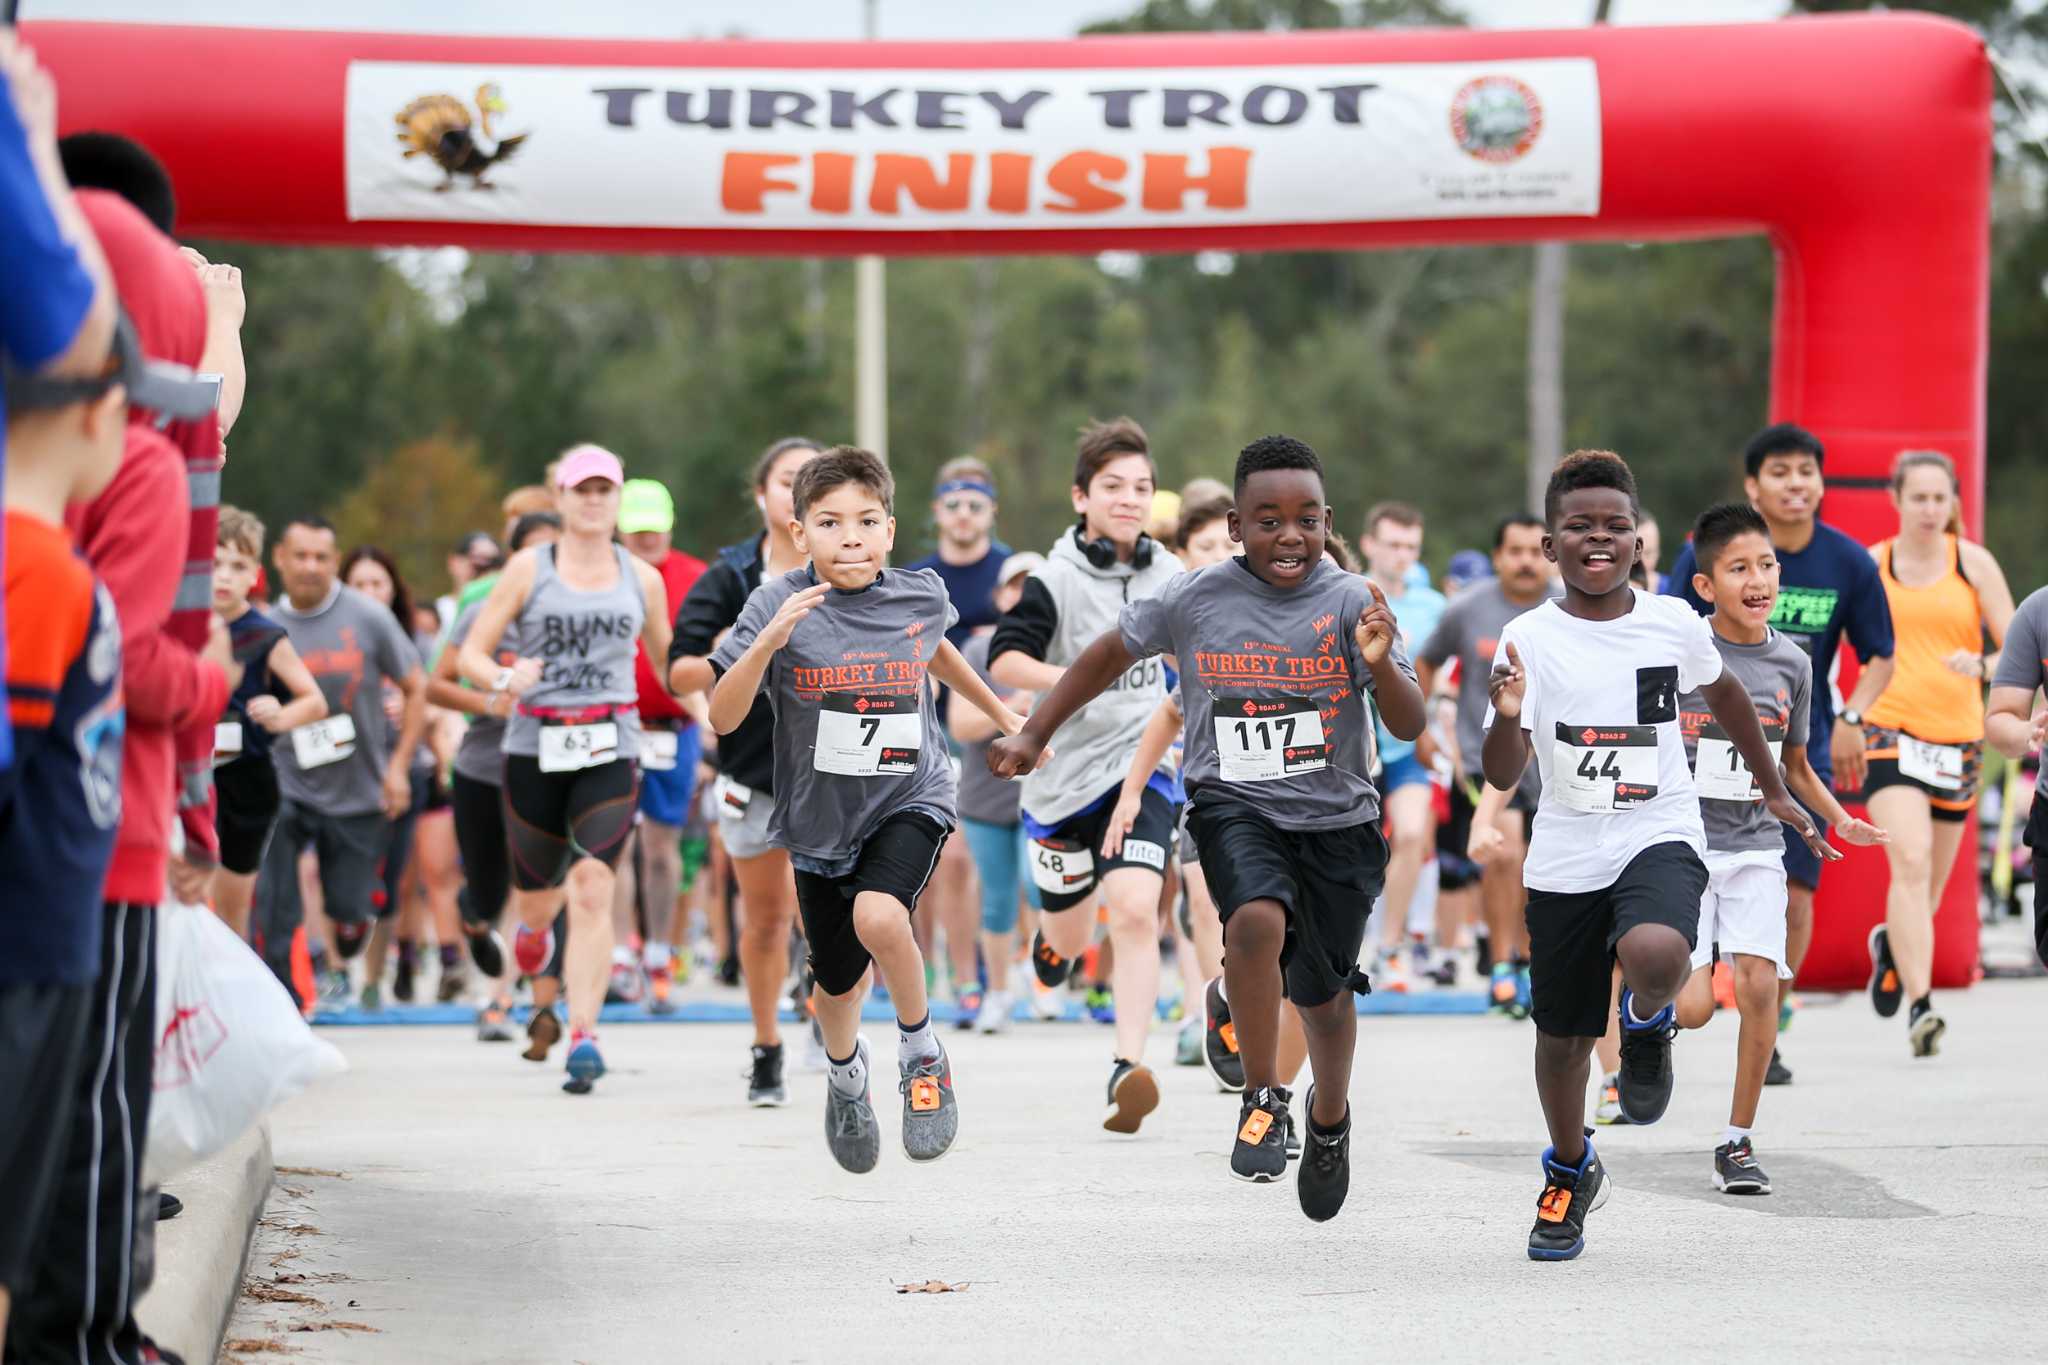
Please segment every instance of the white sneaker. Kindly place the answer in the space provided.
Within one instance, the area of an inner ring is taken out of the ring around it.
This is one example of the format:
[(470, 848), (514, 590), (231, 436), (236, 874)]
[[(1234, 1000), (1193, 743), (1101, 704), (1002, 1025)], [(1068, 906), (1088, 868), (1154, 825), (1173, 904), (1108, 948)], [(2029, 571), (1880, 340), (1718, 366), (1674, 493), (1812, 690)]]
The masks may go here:
[(1065, 1003), (1059, 990), (1034, 984), (1031, 1003), (1031, 1016), (1040, 1021), (1056, 1021), (1065, 1017)]
[(829, 1059), (822, 1037), (822, 1033), (816, 1019), (812, 1017), (809, 1021), (801, 1064), (803, 1071), (822, 1074), (829, 1069)]
[(995, 1034), (1006, 1032), (1009, 1027), (1013, 1002), (1008, 992), (992, 990), (985, 993), (982, 1005), (974, 1021), (975, 1030), (983, 1034)]

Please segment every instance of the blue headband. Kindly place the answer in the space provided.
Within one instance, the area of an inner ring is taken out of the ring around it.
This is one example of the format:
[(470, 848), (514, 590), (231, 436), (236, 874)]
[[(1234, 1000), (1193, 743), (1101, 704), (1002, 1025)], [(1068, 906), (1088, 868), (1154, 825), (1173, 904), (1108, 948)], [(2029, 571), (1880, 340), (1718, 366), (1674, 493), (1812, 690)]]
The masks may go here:
[(992, 502), (998, 501), (994, 485), (982, 480), (973, 478), (963, 478), (950, 480), (940, 483), (935, 492), (934, 497), (942, 497), (950, 493), (963, 492), (974, 492), (985, 496)]

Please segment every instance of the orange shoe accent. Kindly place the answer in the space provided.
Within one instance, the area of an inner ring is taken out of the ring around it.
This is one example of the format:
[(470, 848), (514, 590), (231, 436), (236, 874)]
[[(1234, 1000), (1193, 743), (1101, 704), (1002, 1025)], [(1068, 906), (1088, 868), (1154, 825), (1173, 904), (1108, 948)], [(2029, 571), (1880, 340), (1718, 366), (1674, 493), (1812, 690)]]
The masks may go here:
[(1895, 991), (1899, 989), (1897, 973), (1891, 969), (1887, 969), (1883, 974), (1880, 984), (1880, 989), (1887, 992)]
[(1239, 1140), (1255, 1145), (1261, 1142), (1273, 1124), (1273, 1116), (1267, 1111), (1261, 1108), (1253, 1110), (1246, 1119), (1239, 1133)]
[(1715, 963), (1712, 974), (1712, 995), (1716, 1007), (1722, 1009), (1731, 1009), (1736, 1007), (1732, 969), (1726, 961)]
[(1603, 1088), (1602, 1097), (1602, 1104), (1618, 1104), (1618, 1086), (1608, 1085)]
[(317, 987), (307, 946), (304, 926), (302, 924), (294, 933), (290, 954), (290, 972), (295, 993), (301, 1001), (309, 1002), (308, 1013), (317, 1007)]
[(1233, 1021), (1224, 1023), (1218, 1027), (1218, 1035), (1224, 1043), (1230, 1053), (1235, 1054), (1239, 1052)]
[(1495, 978), (1491, 985), (1491, 998), (1496, 1003), (1511, 1003), (1517, 996), (1517, 984), (1513, 976)]
[(1567, 1214), (1574, 1192), (1568, 1188), (1557, 1186), (1548, 1186), (1539, 1200), (1539, 1220), (1554, 1223), (1561, 1223)]
[(927, 1076), (919, 1076), (912, 1081), (909, 1096), (910, 1110), (915, 1113), (937, 1112), (942, 1103), (940, 1088), (936, 1080)]

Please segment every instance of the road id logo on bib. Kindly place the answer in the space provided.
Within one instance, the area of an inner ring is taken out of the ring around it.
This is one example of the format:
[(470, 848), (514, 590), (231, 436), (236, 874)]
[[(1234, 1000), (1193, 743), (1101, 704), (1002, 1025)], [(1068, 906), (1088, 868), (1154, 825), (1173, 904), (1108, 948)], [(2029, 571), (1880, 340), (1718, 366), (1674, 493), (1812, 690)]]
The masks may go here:
[(917, 770), (923, 735), (923, 723), (918, 694), (832, 692), (825, 695), (820, 713), (814, 750), (814, 769), (819, 772), (861, 777), (910, 775)]
[(1655, 726), (1578, 726), (1556, 723), (1552, 771), (1552, 789), (1563, 806), (1585, 813), (1601, 814), (1628, 811), (1653, 799), (1658, 791), (1658, 735)]
[[(1763, 793), (1750, 770), (1721, 726), (1711, 723), (1702, 726), (1699, 732), (1694, 766), (1696, 790), (1701, 798), (1755, 803), (1763, 801)], [(1781, 720), (1759, 716), (1767, 741), (1775, 752), (1784, 741), (1785, 725)]]
[(1329, 750), (1317, 705), (1312, 698), (1301, 696), (1256, 697), (1248, 696), (1217, 696), (1214, 701), (1213, 717), (1220, 778), (1227, 782), (1268, 782), (1326, 768)]

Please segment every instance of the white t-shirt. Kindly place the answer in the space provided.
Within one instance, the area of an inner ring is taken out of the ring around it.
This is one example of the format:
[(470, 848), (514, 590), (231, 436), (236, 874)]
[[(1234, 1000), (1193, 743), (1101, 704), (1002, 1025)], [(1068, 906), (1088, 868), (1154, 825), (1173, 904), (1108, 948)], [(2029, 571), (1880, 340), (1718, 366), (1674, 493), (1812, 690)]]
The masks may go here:
[(1709, 625), (1682, 600), (1636, 592), (1632, 612), (1612, 621), (1572, 617), (1555, 598), (1511, 621), (1503, 631), (1495, 663), (1505, 662), (1507, 644), (1514, 643), (1528, 680), (1520, 721), (1533, 747), (1542, 788), (1523, 876), (1530, 889), (1566, 893), (1599, 890), (1612, 885), (1635, 855), (1658, 843), (1683, 842), (1702, 853), (1705, 845), (1699, 804), (1683, 743), (1678, 702), (1682, 694), (1713, 682), (1724, 667)]

